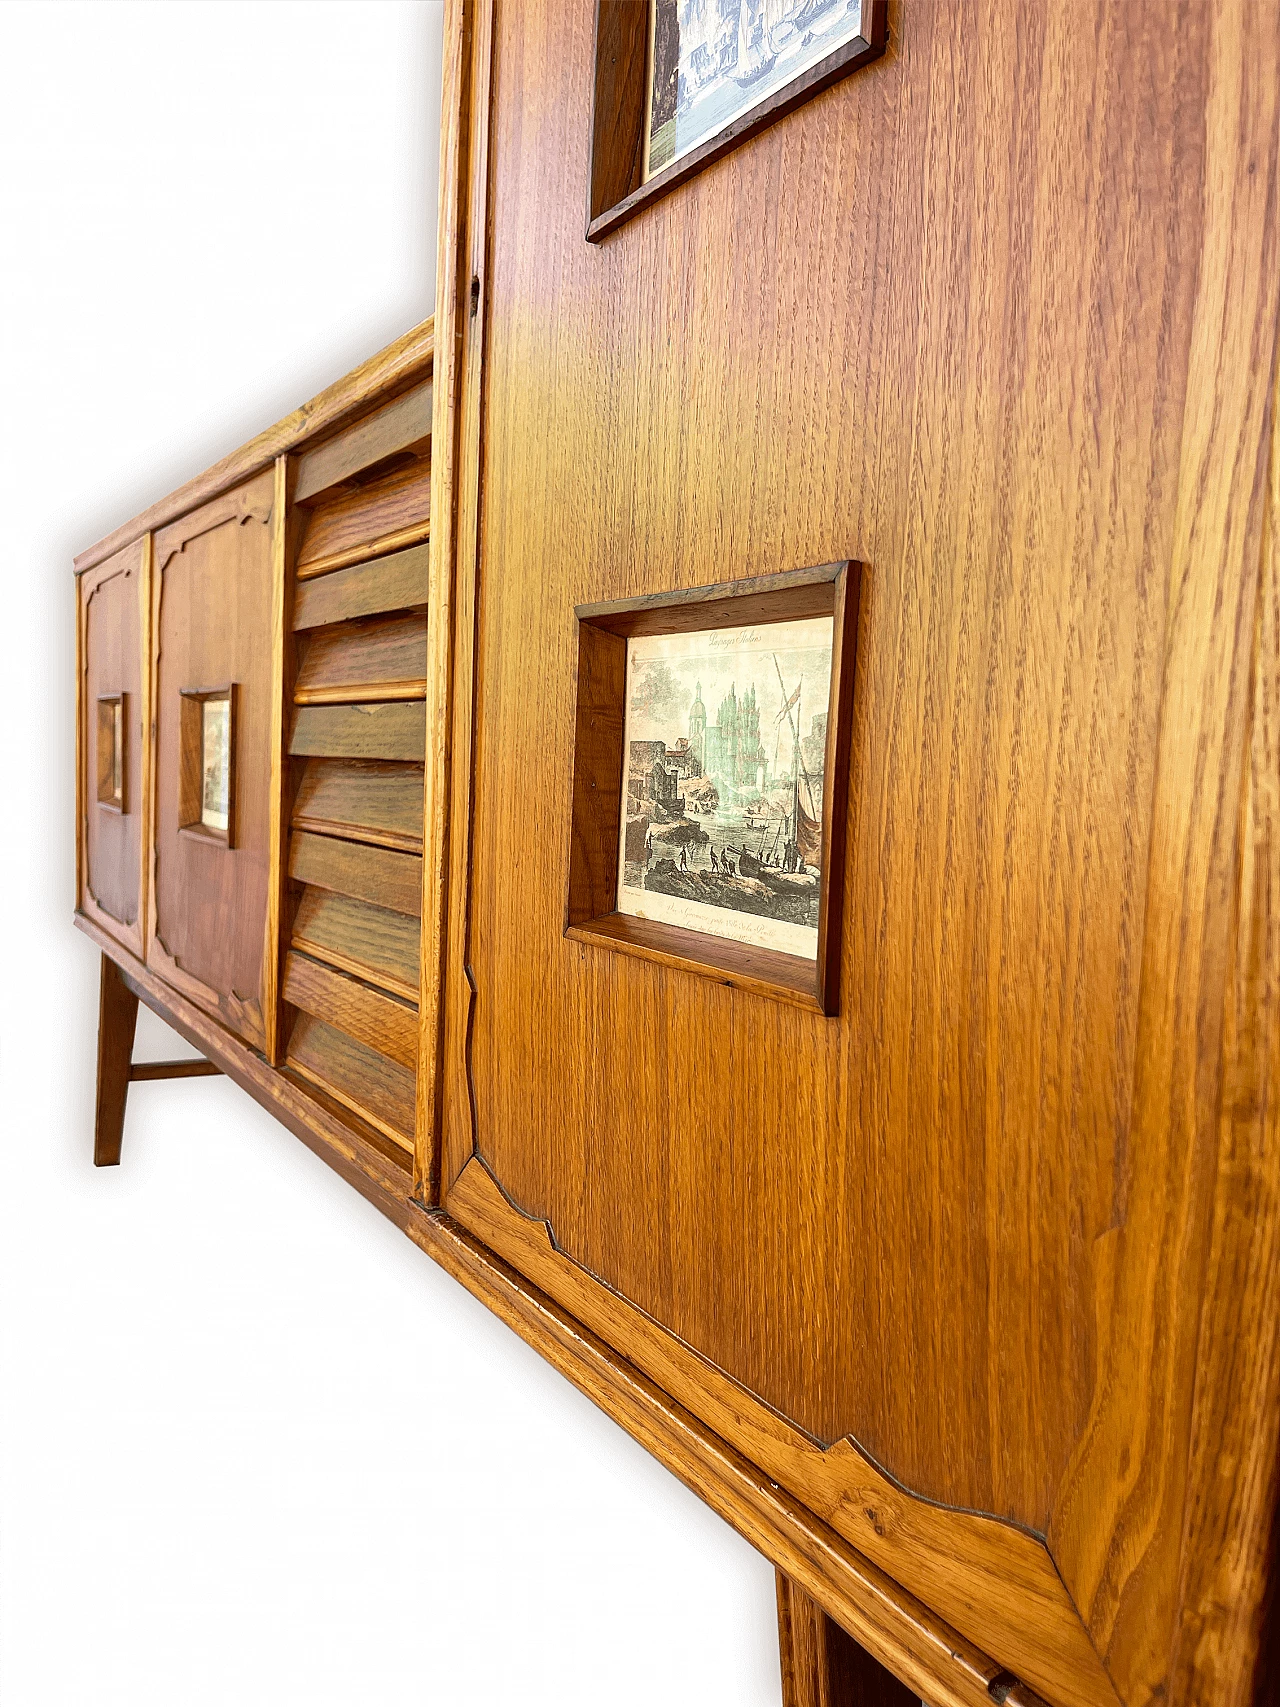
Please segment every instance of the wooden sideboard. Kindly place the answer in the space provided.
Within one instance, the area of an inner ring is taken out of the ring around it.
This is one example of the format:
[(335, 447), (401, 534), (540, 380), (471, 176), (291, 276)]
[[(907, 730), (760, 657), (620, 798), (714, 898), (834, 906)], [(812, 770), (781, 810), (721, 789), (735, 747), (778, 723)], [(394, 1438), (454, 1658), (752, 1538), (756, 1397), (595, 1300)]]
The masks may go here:
[[(869, 3), (856, 69), (646, 193), (606, 117), (635, 82), (635, 4), (448, 0), (437, 317), (78, 559), (78, 923), (103, 950), (96, 1160), (119, 1161), (136, 1001), (153, 1006), (777, 1564), (784, 1696), (790, 1707), (923, 1699), (933, 1707), (1257, 1707), (1273, 1695), (1280, 1362), (1280, 666), (1277, 419), (1279, 22), (1275, 0), (1184, 10), (1037, 3), (1007, 11)], [(844, 648), (825, 743), (823, 942), (816, 997), (755, 949), (697, 954), (621, 911), (622, 672), (631, 637), (708, 622), (736, 595), (751, 613), (831, 611)]]

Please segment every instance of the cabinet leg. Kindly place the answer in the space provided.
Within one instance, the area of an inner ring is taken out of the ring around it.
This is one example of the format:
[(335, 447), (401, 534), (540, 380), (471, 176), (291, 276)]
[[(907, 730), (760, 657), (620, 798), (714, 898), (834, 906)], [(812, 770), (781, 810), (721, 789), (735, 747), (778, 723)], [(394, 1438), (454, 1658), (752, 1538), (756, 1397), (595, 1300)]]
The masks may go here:
[(96, 1166), (116, 1165), (120, 1162), (123, 1129), (139, 998), (127, 987), (117, 965), (104, 953), (101, 958), (94, 1162)]
[(919, 1707), (919, 1698), (866, 1652), (785, 1574), (778, 1570), (776, 1578), (783, 1707)]

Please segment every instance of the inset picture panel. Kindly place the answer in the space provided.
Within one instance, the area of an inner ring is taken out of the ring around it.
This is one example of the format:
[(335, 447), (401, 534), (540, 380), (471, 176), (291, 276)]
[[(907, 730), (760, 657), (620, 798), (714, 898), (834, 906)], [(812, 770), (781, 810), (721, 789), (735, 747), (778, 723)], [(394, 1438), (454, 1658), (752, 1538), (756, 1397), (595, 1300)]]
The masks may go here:
[(126, 731), (126, 707), (127, 695), (122, 692), (112, 695), (99, 696), (97, 704), (97, 800), (99, 804), (120, 812), (125, 811)]
[(578, 692), (567, 934), (830, 1013), (836, 1012), (843, 855), (849, 713), (860, 570), (855, 563), (835, 563), (744, 583), (605, 606), (580, 606)]
[(180, 775), (179, 832), (210, 838), (229, 848), (234, 847), (235, 786), (236, 684), (208, 690), (184, 689), (181, 694), (180, 721), (181, 760)]

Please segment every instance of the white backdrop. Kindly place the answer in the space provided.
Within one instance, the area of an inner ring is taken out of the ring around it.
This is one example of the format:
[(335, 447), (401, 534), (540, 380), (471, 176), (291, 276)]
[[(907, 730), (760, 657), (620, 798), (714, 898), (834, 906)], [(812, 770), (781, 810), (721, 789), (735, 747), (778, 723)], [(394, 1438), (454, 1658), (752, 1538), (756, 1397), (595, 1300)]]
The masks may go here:
[[(775, 1707), (780, 1695), (770, 1567), (253, 1103), (224, 1080), (135, 1086), (120, 1170), (91, 1168), (97, 953), (73, 928), (73, 554), (332, 381), (432, 309), (442, 7), (406, 4), (12, 4), (0, 5), (0, 469), (4, 647), (3, 1028), (0, 1032), (0, 1695), (5, 1707), (394, 1707), (410, 1703)], [(144, 1015), (138, 1054), (174, 1054), (175, 1040)]]

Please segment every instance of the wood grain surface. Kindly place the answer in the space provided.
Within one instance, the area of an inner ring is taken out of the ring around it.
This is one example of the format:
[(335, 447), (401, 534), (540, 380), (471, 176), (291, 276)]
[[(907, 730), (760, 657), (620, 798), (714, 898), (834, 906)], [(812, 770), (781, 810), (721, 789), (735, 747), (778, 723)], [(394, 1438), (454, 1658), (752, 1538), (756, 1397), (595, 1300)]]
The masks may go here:
[(423, 705), (411, 703), (366, 704), (300, 708), (294, 715), (289, 750), (291, 757), (311, 756), (422, 762), (425, 746), (425, 719)]
[(296, 569), (301, 578), (317, 575), (363, 555), (370, 556), (410, 542), (410, 536), (425, 537), (429, 525), (430, 459), (415, 458), (408, 466), (398, 468), (366, 485), (336, 487), (315, 500), (303, 522)]
[[(446, 1018), (445, 982), (449, 937), (451, 860), (466, 867), (469, 811), (468, 765), (454, 766), (455, 693), (468, 692), (470, 660), (456, 642), (475, 613), (471, 593), (477, 540), (482, 367), (486, 324), (488, 167), (492, 16), (489, 0), (446, 0), (436, 297), (441, 329), (441, 363), (433, 378), (432, 482), (433, 533), (430, 580), (428, 689), (426, 703), (420, 1039), (415, 1134), (414, 1193), (424, 1204), (439, 1205), (441, 1192), (446, 1077), (443, 1064)], [(461, 676), (454, 670), (461, 650)]]
[(410, 852), (421, 853), (423, 797), (421, 765), (382, 763), (364, 760), (312, 759), (303, 764), (293, 799), (293, 827), (337, 835)]
[(76, 925), (120, 966), (126, 985), (192, 1045), (201, 1050), (419, 1246), (780, 1567), (801, 1591), (935, 1707), (985, 1707), (1002, 1698), (1016, 1707), (1037, 1707), (1034, 1699), (999, 1664), (837, 1537), (773, 1480), (636, 1370), (632, 1364), (492, 1253), (448, 1215), (425, 1209), (413, 1199), (406, 1151), (312, 1079), (270, 1069), (260, 1056), (122, 948), (87, 916), (79, 914)]
[[(884, 59), (814, 98), (592, 247), (581, 240), (594, 69), (593, 7), (496, 2), (492, 29), (494, 106), (482, 123), (458, 97), (469, 176), (452, 198), (440, 302), (464, 306), (451, 430), (477, 457), (437, 491), (453, 610), (448, 723), (454, 792), (427, 825), (445, 824), (450, 866), (441, 1161), (447, 1209), (497, 1247), (547, 1222), (538, 1282), (560, 1299), (590, 1295), (594, 1327), (661, 1383), (678, 1341), (704, 1366), (681, 1400), (703, 1418), (718, 1404), (711, 1368), (745, 1394), (729, 1437), (754, 1440), (768, 1417), (848, 1458), (844, 1497), (810, 1465), (780, 1485), (852, 1526), (865, 1462), (883, 1467), (912, 1522), (876, 1538), (882, 1567), (936, 1606), (1046, 1700), (1149, 1702), (1179, 1683), (1187, 1700), (1246, 1702), (1254, 1684), (1257, 1614), (1212, 1614), (1219, 1573), (1255, 1601), (1271, 1538), (1260, 1459), (1250, 1498), (1200, 1514), (1191, 1417), (1255, 1414), (1271, 1374), (1262, 1348), (1244, 1400), (1209, 1372), (1194, 1403), (1205, 1276), (1267, 1275), (1271, 1237), (1226, 1210), (1247, 1188), (1270, 1227), (1265, 1159), (1219, 1186), (1229, 980), (1276, 323), (1275, 0), (1169, 14), (1107, 2), (1085, 28), (1065, 0), (957, 19), (940, 0), (894, 11)], [(865, 562), (852, 725), (840, 1016), (830, 1019), (557, 936), (568, 894), (578, 606), (662, 595), (844, 557)], [(966, 1527), (975, 1512), (1012, 1528), (1042, 1562), (999, 1591)], [(488, 7), (478, 6), (462, 58), (487, 90)], [(936, 1513), (935, 1570), (911, 1539), (924, 1508)], [(1181, 1594), (1198, 1579), (1201, 1610), (1183, 1627)], [(1053, 1617), (1026, 1611), (1035, 1569)], [(474, 1155), (497, 1182), (492, 1201), (474, 1189)], [(1239, 997), (1251, 1010), (1269, 985), (1254, 972)]]
[(426, 619), (422, 614), (395, 614), (365, 619), (345, 621), (310, 633), (303, 642), (293, 698), (296, 705), (424, 698), (426, 683)]
[(1261, 1701), (1278, 1676), (1280, 1624), (1276, 1599), (1280, 1524), (1276, 1517), (1280, 1450), (1280, 1325), (1274, 1303), (1280, 1292), (1280, 852), (1280, 423), (1280, 367), (1271, 403), (1271, 455), (1249, 669), (1248, 739), (1244, 754), (1237, 842), (1240, 875), (1230, 922), (1228, 975), (1223, 1014), (1222, 1075), (1212, 1221), (1206, 1276), (1201, 1288), (1199, 1341), (1190, 1426), (1190, 1485), (1180, 1536), (1181, 1579), (1170, 1699), (1246, 1700), (1252, 1687)]
[(93, 1159), (95, 1167), (118, 1165), (121, 1159), (123, 1129), (129, 1085), (132, 1077), (131, 1062), (136, 1030), (138, 999), (125, 983), (115, 962), (103, 952), (100, 967), (96, 1098)]
[[(265, 1047), (270, 951), (265, 948), (272, 854), (271, 831), (273, 788), (273, 629), (279, 630), (270, 521), (275, 500), (275, 470), (271, 467), (247, 486), (207, 504), (156, 535), (153, 579), (155, 828), (153, 859), (154, 910), (146, 960), (258, 1047)], [(235, 684), (234, 845), (181, 831), (182, 711), (184, 689), (204, 692), (225, 684)]]
[(416, 915), (421, 905), (421, 861), (418, 857), (327, 836), (296, 832), (291, 838), (289, 875), (295, 882), (308, 884), (403, 913)]
[[(78, 803), (76, 833), (79, 852), (79, 904), (137, 953), (144, 943), (145, 850), (144, 811), (147, 778), (144, 772), (145, 693), (149, 672), (144, 666), (147, 625), (149, 542), (141, 541), (126, 547), (78, 580), (79, 665), (77, 673)], [(124, 810), (119, 812), (98, 804), (98, 699), (124, 694)]]
[(417, 1005), (385, 994), (359, 979), (325, 965), (304, 954), (291, 952), (286, 959), (283, 992), (286, 1000), (301, 1012), (313, 1015), (371, 1049), (411, 1069), (416, 1069), (417, 1027)]
[(305, 952), (410, 1000), (416, 1000), (418, 987), (420, 920), (325, 890), (308, 888), (300, 899), (293, 923), (292, 942)]
[(356, 617), (365, 617), (427, 604), (429, 546), (422, 545), (299, 583), (293, 603), (293, 625), (296, 630), (310, 629)]
[(287, 1066), (322, 1087), (342, 1105), (354, 1111), (406, 1149), (412, 1150), (415, 1094), (415, 1074), (388, 1060), (385, 1056), (324, 1021), (303, 1012), (295, 1022), (288, 1045)]
[(861, 1648), (795, 1583), (780, 1571), (775, 1574), (783, 1707), (919, 1707), (919, 1698)]
[(431, 434), (432, 390), (429, 380), (370, 413), (342, 432), (298, 456), (295, 500), (301, 503), (332, 486), (386, 461), (390, 457), (411, 448), (419, 452)]
[[(77, 560), (77, 921), (103, 952), (97, 1160), (118, 1161), (135, 997), (141, 995), (777, 1563), (786, 1700), (897, 1699), (897, 1680), (936, 1707), (1260, 1707), (1274, 1689), (1280, 1411), (1280, 720), (1280, 364), (1280, 0), (1173, 9), (1047, 0), (1003, 11), (894, 4), (884, 56), (583, 237), (582, 207), (636, 178), (634, 139), (608, 125), (614, 95), (634, 118), (639, 14), (585, 0), (447, 0), (437, 362), (430, 323)], [(840, 1001), (781, 1003), (745, 965), (714, 978), (620, 929), (580, 937), (609, 861), (575, 867), (575, 796), (608, 780), (618, 721), (594, 689), (617, 672), (617, 646), (583, 660), (581, 611), (613, 638), (677, 599), (696, 628), (710, 599), (837, 559), (863, 563), (851, 697), (827, 762), (850, 786), (823, 831), (845, 895), (824, 972)], [(180, 694), (236, 683), (236, 846), (179, 834)], [(96, 699), (123, 690), (129, 707), (128, 813), (95, 815)]]

